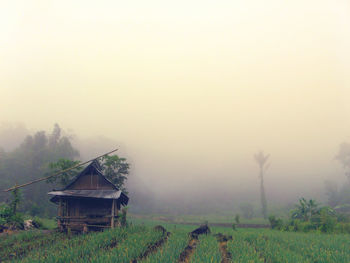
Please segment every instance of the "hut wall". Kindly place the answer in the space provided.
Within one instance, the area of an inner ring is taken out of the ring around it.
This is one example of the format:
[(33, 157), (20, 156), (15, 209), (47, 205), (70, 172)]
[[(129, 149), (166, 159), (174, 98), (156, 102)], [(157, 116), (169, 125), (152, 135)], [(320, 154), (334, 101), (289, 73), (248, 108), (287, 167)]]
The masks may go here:
[(111, 214), (112, 204), (112, 200), (102, 199), (92, 199), (86, 200), (84, 199), (80, 200), (80, 214), (85, 216), (92, 217), (110, 216)]

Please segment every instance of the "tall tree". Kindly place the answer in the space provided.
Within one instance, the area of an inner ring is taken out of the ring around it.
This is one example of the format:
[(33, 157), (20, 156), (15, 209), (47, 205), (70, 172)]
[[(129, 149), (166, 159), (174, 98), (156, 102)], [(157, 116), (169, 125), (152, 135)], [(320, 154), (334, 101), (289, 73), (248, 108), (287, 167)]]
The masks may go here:
[(259, 166), (260, 189), (261, 200), (262, 210), (263, 217), (266, 219), (267, 217), (267, 203), (264, 186), (264, 174), (268, 168), (269, 166), (268, 161), (269, 157), (268, 153), (266, 156), (263, 152), (262, 150), (254, 155), (254, 158), (256, 162)]
[(339, 147), (338, 153), (337, 154), (335, 158), (343, 165), (345, 171), (345, 175), (348, 179), (350, 183), (350, 143), (342, 143)]

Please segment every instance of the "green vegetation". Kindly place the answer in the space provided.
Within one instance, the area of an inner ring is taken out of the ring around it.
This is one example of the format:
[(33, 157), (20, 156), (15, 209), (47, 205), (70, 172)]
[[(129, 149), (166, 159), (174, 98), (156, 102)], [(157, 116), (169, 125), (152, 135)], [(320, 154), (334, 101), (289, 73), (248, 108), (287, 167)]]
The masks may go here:
[(191, 257), (190, 260), (191, 263), (204, 263), (209, 262), (207, 263), (216, 262), (221, 262), (221, 256), (217, 240), (213, 235), (202, 235), (199, 237), (199, 241), (194, 253)]
[[(180, 256), (187, 246), (191, 239), (188, 233), (197, 227), (189, 226), (168, 224), (164, 225), (171, 233), (166, 240), (166, 233), (154, 229), (152, 221), (143, 225), (133, 225), (123, 228), (118, 228), (101, 232), (70, 236), (56, 232), (28, 231), (13, 235), (0, 237), (0, 261), (5, 262), (20, 262), (24, 263), (41, 262), (94, 262), (98, 263), (113, 262), (131, 262), (135, 260), (146, 263), (157, 262), (178, 262)], [(192, 252), (187, 255), (189, 262), (222, 262), (222, 248), (220, 243), (222, 239), (217, 238), (219, 232), (227, 236), (232, 236), (232, 240), (228, 238), (226, 250), (231, 258), (232, 262), (308, 262), (341, 263), (350, 262), (350, 252), (348, 248), (350, 243), (350, 234), (336, 234), (281, 232), (268, 229), (239, 229), (235, 231), (229, 228), (213, 227), (212, 234), (200, 235), (193, 248)], [(160, 242), (163, 238), (164, 242)]]
[(59, 233), (55, 233), (55, 232), (48, 234), (44, 232), (40, 231), (24, 231), (18, 234), (0, 238), (0, 261), (10, 260), (8, 259), (22, 257), (34, 249), (39, 249), (45, 247), (58, 241), (58, 240), (62, 240), (66, 238), (66, 235)]
[(290, 211), (290, 217), (288, 221), (284, 223), (281, 218), (277, 218), (274, 216), (269, 217), (271, 228), (279, 230), (286, 231), (305, 232), (316, 231), (324, 233), (350, 233), (350, 219), (346, 215), (342, 214), (338, 214), (331, 208), (327, 206), (319, 207), (319, 205), (312, 199), (308, 201), (304, 198), (301, 198), (296, 206), (296, 208)]
[(297, 233), (279, 232), (268, 230), (242, 230), (233, 234), (233, 240), (228, 242), (228, 249), (232, 255), (233, 262), (320, 262), (349, 262), (350, 258), (350, 252), (348, 249), (350, 239), (349, 235), (328, 235)]
[(185, 248), (187, 245), (189, 240), (188, 231), (187, 229), (183, 229), (179, 228), (181, 229), (174, 229), (171, 233), (171, 234), (168, 238), (167, 242), (155, 253), (152, 254), (147, 258), (142, 262), (148, 263), (161, 262), (175, 262), (178, 260), (181, 253)]

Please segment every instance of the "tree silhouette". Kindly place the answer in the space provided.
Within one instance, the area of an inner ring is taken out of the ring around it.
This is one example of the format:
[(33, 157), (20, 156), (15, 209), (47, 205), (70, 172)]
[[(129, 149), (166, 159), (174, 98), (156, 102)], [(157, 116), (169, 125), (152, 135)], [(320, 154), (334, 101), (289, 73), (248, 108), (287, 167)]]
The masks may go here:
[(261, 202), (262, 208), (262, 213), (264, 218), (266, 219), (267, 217), (267, 203), (264, 186), (264, 172), (268, 169), (269, 165), (267, 162), (269, 158), (269, 154), (265, 155), (263, 151), (261, 151), (254, 155), (254, 158), (256, 162), (259, 166), (260, 187)]

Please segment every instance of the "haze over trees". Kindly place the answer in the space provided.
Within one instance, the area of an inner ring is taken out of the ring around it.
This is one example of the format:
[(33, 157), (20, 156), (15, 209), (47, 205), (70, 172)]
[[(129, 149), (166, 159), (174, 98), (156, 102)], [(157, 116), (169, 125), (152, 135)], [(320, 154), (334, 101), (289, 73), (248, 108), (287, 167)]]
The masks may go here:
[[(121, 148), (123, 156), (127, 156), (127, 160), (120, 157), (109, 157), (101, 162), (107, 176), (122, 189), (126, 186), (130, 196), (130, 211), (137, 213), (180, 214), (204, 214), (219, 213), (227, 214), (229, 210), (233, 215), (239, 213), (244, 218), (250, 219), (279, 210), (276, 214), (281, 215), (290, 209), (290, 205), (301, 197), (296, 194), (281, 201), (276, 194), (277, 185), (265, 180), (266, 169), (268, 169), (269, 155), (259, 152), (254, 156), (259, 168), (259, 174), (260, 192), (255, 189), (254, 177), (248, 176), (252, 180), (248, 183), (241, 180), (231, 179), (233, 181), (213, 180), (203, 172), (202, 179), (183, 184), (181, 188), (174, 187), (170, 184), (166, 185), (160, 184), (171, 190), (162, 195), (158, 193), (160, 186), (153, 186), (153, 181), (149, 182), (149, 175), (145, 173), (140, 164), (140, 158), (145, 159), (141, 156), (137, 159), (131, 151), (127, 154)], [(12, 148), (8, 145), (0, 151), (0, 190), (51, 174), (62, 169), (70, 167), (81, 160), (85, 161), (109, 150), (116, 145), (122, 144), (111, 139), (100, 137), (92, 137), (87, 140), (74, 135), (69, 135), (56, 124), (51, 131), (39, 131), (23, 137), (24, 132), (29, 130), (22, 126), (7, 125), (8, 132), (0, 130), (0, 134), (6, 134), (6, 140), (11, 141)], [(21, 190), (23, 195), (23, 202), (20, 208), (32, 214), (47, 215), (55, 215), (56, 207), (48, 202), (47, 192), (55, 188), (59, 189), (66, 184), (81, 170), (77, 169), (50, 180), (48, 184), (44, 182), (26, 187)], [(350, 197), (348, 184), (338, 186), (336, 181), (327, 180), (325, 184), (326, 188), (320, 187), (307, 192), (299, 191), (301, 193), (307, 193), (305, 197), (310, 199), (315, 198), (334, 207), (342, 206), (350, 203)], [(346, 168), (347, 152), (345, 146), (340, 146), (337, 158), (340, 164)], [(0, 202), (10, 200), (10, 194), (0, 192)], [(152, 165), (162, 165), (158, 159), (152, 158)], [(163, 177), (170, 177), (172, 171), (169, 166), (169, 175), (166, 170)], [(243, 189), (236, 187), (243, 182), (247, 184)], [(14, 142), (10, 132), (12, 132), (17, 141), (17, 147)], [(310, 182), (305, 182), (305, 188), (312, 185)], [(269, 195), (269, 202), (267, 205), (266, 189)], [(251, 167), (255, 168), (253, 164), (249, 156)], [(178, 176), (183, 176), (181, 168)], [(125, 181), (130, 172), (130, 180)], [(323, 183), (321, 178), (316, 183)], [(170, 191), (177, 191), (176, 195)], [(282, 184), (277, 187), (286, 187)]]
[[(5, 189), (17, 184), (25, 183), (41, 177), (47, 172), (49, 163), (59, 160), (60, 158), (73, 159), (79, 157), (79, 151), (72, 146), (69, 137), (62, 135), (62, 131), (58, 124), (55, 124), (53, 130), (49, 133), (40, 130), (33, 135), (27, 135), (22, 143), (18, 147), (11, 151), (6, 152), (2, 150), (0, 161), (0, 172), (1, 176), (0, 185), (0, 189)], [(22, 189), (23, 195), (22, 209), (26, 210), (33, 214), (41, 213), (42, 214), (48, 214), (54, 212), (55, 208), (48, 204), (47, 192), (54, 186), (43, 183), (31, 185)], [(5, 200), (9, 197), (3, 193), (0, 199)]]

